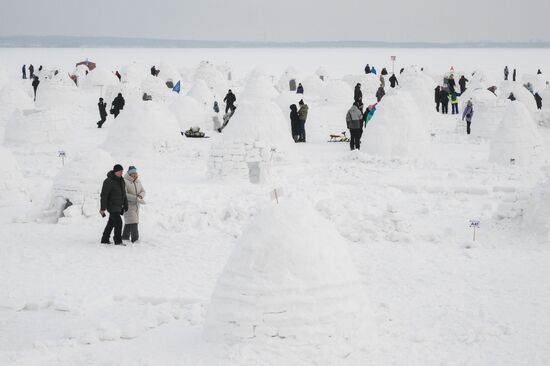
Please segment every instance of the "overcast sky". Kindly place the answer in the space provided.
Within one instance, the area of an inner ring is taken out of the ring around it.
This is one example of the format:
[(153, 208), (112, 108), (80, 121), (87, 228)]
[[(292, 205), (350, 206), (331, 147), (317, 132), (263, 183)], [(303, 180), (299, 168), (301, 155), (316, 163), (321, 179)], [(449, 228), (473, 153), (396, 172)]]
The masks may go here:
[(386, 1), (354, 0), (105, 0), (27, 0), (23, 1), (1, 0), (0, 13), (0, 36), (31, 35), (104, 36), (162, 38), (197, 40), (290, 41), (335, 41), (339, 40), (452, 42), (459, 41), (550, 41), (550, 29), (547, 18), (550, 13), (550, 0), (394, 0)]

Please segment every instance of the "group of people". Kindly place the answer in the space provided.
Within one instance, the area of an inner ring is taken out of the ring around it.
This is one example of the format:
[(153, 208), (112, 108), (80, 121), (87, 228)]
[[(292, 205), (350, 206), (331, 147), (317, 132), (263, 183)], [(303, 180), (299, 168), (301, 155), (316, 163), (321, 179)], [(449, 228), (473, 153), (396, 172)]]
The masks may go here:
[[(110, 237), (114, 230), (113, 238), (115, 245), (125, 245), (122, 240), (129, 240), (133, 243), (139, 239), (139, 233), (138, 226), (139, 222), (140, 206), (145, 203), (144, 199), (146, 191), (141, 183), (136, 167), (130, 166), (126, 174), (124, 174), (124, 169), (120, 164), (116, 164), (111, 171), (107, 172), (107, 177), (103, 183), (100, 196), (100, 214), (104, 217), (109, 214), (108, 220), (102, 235), (101, 244), (111, 244)], [(121, 218), (124, 217), (124, 226)]]
[[(125, 104), (125, 100), (120, 92), (114, 99), (111, 105), (110, 112), (115, 118), (119, 115), (121, 110), (123, 110)], [(107, 105), (104, 101), (104, 99), (100, 97), (99, 99), (98, 106), (100, 117), (100, 121), (97, 122), (98, 129), (102, 127), (106, 120), (108, 114), (106, 109)]]
[(306, 105), (302, 98), (299, 102), (300, 109), (294, 103), (290, 107), (291, 132), (293, 138), (296, 143), (301, 142), (306, 142), (306, 137), (305, 126), (308, 114), (309, 108), (307, 104)]

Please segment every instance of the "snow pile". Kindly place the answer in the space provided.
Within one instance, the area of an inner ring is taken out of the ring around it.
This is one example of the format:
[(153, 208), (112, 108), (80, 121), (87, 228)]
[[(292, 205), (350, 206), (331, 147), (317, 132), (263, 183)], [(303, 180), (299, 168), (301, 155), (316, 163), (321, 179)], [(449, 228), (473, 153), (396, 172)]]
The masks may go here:
[(6, 124), (4, 140), (6, 146), (24, 148), (25, 151), (45, 151), (60, 148), (70, 140), (74, 128), (74, 122), (68, 118), (66, 113), (58, 109), (30, 109), (28, 110), (16, 110), (13, 115), (13, 118)]
[(522, 85), (518, 83), (511, 81), (503, 81), (497, 91), (499, 99), (507, 99), (511, 93), (513, 93), (517, 101), (523, 103), (531, 114), (531, 116), (534, 116), (537, 109), (535, 100), (533, 95)]
[(353, 98), (354, 94), (353, 89), (346, 83), (342, 81), (338, 80), (330, 80), (324, 83), (325, 85), (321, 93), (321, 97), (325, 104), (334, 104), (349, 103), (353, 102)]
[(100, 207), (100, 193), (103, 179), (105, 179), (107, 173), (115, 163), (112, 157), (106, 151), (99, 149), (80, 153), (74, 157), (68, 156), (65, 165), (60, 171), (54, 180), (50, 199), (43, 213), (43, 217), (46, 221), (55, 222), (61, 217), (66, 217), (70, 218), (83, 216), (88, 217), (97, 215)]
[(369, 313), (369, 306), (359, 278), (345, 242), (329, 222), (312, 209), (294, 202), (284, 202), (266, 209), (256, 217), (240, 238), (219, 279), (208, 310), (204, 331), (207, 339), (224, 341), (230, 344), (250, 342), (253, 338), (256, 344), (278, 342), (282, 345), (307, 345), (311, 347), (327, 347), (338, 342), (349, 345), (358, 343), (371, 350), (375, 341), (375, 329)]
[(121, 77), (121, 81), (124, 83), (130, 83), (134, 84), (139, 85), (147, 75), (150, 75), (150, 70), (145, 65), (139, 64), (134, 62), (134, 63), (125, 66), (124, 65), (120, 71)]
[(257, 77), (249, 80), (242, 95), (240, 103), (234, 115), (223, 132), (222, 143), (212, 146), (209, 163), (209, 171), (212, 175), (233, 176), (243, 178), (248, 177), (248, 162), (258, 162), (261, 170), (268, 171), (273, 157), (280, 158), (290, 153), (294, 147), (288, 123), (278, 106), (270, 100), (276, 91), (265, 77)]
[(408, 92), (399, 92), (389, 92), (377, 107), (377, 111), (374, 117), (367, 125), (364, 131), (362, 149), (370, 154), (392, 158), (416, 158), (424, 156), (428, 152), (430, 143), (421, 112)]
[(143, 103), (131, 104), (124, 108), (111, 126), (106, 140), (102, 147), (113, 154), (119, 156), (134, 156), (140, 154), (148, 155), (152, 152), (157, 152), (174, 149), (181, 141), (181, 136), (178, 122), (172, 113), (162, 104), (154, 102), (141, 102)]
[(34, 107), (33, 99), (21, 88), (11, 84), (8, 84), (0, 90), (0, 127), (4, 127), (10, 119), (15, 111), (21, 109), (30, 109)]
[(524, 166), (544, 161), (544, 147), (535, 123), (526, 107), (521, 103), (516, 101), (509, 104), (505, 112), (502, 120), (491, 142), (490, 149), (489, 161), (504, 165), (508, 165), (512, 164)]
[(101, 86), (105, 87), (109, 85), (118, 85), (119, 81), (115, 74), (104, 69), (96, 68), (87, 75), (79, 82), (79, 86), (86, 88), (97, 88)]
[(204, 81), (209, 88), (218, 98), (226, 93), (229, 88), (227, 82), (227, 77), (221, 72), (212, 64), (208, 62), (202, 62), (199, 66), (195, 72), (194, 77), (194, 81), (196, 82), (200, 80)]
[(192, 86), (190, 90), (188, 91), (187, 96), (194, 98), (198, 102), (204, 107), (209, 107), (213, 105), (215, 98), (212, 91), (208, 86), (204, 80), (200, 79), (195, 81)]
[(549, 86), (540, 95), (542, 99), (542, 124), (545, 126), (550, 127), (550, 86)]
[(11, 152), (7, 149), (0, 146), (0, 206), (5, 206), (14, 203), (19, 203), (28, 198), (28, 184), (27, 182), (21, 173), (19, 165)]
[(164, 100), (170, 97), (174, 93), (171, 89), (167, 87), (166, 83), (160, 77), (156, 77), (151, 75), (147, 75), (143, 80), (141, 84), (141, 93), (146, 93), (152, 96), (153, 101)]
[(279, 80), (277, 84), (277, 89), (282, 92), (285, 91), (290, 91), (290, 84), (292, 80), (294, 80), (297, 89), (298, 85), (301, 81), (299, 77), (299, 75), (297, 71), (294, 67), (290, 66), (284, 71)]
[(428, 75), (415, 66), (412, 66), (407, 68), (400, 76), (399, 83), (401, 90), (408, 92), (413, 98), (415, 102), (422, 110), (429, 111), (433, 113), (434, 109), (434, 90), (436, 86), (436, 82)]
[(484, 88), (482, 89), (473, 89), (469, 88), (462, 96), (460, 100), (462, 104), (460, 111), (464, 111), (465, 108), (468, 101), (471, 100), (474, 108), (473, 127), (472, 134), (486, 138), (492, 138), (501, 120), (505, 107), (502, 103), (497, 103), (497, 97), (491, 92)]
[(207, 119), (207, 114), (202, 106), (193, 98), (185, 96), (175, 99), (169, 108), (179, 122), (179, 125), (182, 130), (186, 130), (193, 126), (197, 126), (203, 129), (212, 127), (206, 125)]

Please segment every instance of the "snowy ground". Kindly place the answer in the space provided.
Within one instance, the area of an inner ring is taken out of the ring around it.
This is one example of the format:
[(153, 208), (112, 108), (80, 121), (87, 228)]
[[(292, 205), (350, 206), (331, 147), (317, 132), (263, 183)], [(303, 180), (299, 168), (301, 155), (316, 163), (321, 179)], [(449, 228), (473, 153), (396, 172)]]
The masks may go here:
[[(97, 90), (77, 90), (90, 105), (77, 104), (74, 135), (61, 147), (11, 148), (29, 185), (29, 198), (0, 207), (0, 365), (156, 365), (549, 365), (550, 361), (550, 249), (537, 227), (533, 228), (513, 210), (528, 210), (531, 191), (549, 175), (546, 166), (501, 166), (489, 163), (490, 141), (482, 136), (467, 136), (458, 117), (433, 115), (429, 139), (429, 156), (424, 159), (388, 159), (350, 151), (346, 143), (327, 143), (328, 134), (345, 130), (344, 114), (348, 104), (327, 107), (320, 101), (311, 99), (307, 144), (298, 144), (295, 159), (274, 166), (267, 184), (258, 185), (208, 177), (207, 164), (210, 146), (220, 140), (218, 133), (205, 140), (182, 139), (173, 151), (141, 155), (128, 151), (124, 157), (113, 153), (113, 163), (105, 168), (105, 174), (115, 162), (138, 165), (148, 195), (140, 224), (141, 242), (123, 248), (98, 244), (105, 221), (100, 216), (64, 218), (54, 225), (28, 219), (48, 202), (53, 180), (62, 167), (56, 150), (64, 148), (68, 161), (79, 151), (89, 151), (101, 145), (115, 122), (110, 118), (102, 131), (95, 128)], [(235, 244), (246, 227), (262, 208), (275, 204), (270, 197), (271, 189), (284, 188), (284, 200), (303, 199), (331, 222), (347, 242), (375, 317), (378, 353), (365, 355), (361, 347), (344, 353), (277, 343), (264, 344), (260, 340), (231, 346), (204, 342), (201, 332), (212, 291)], [(361, 74), (365, 62), (381, 66), (392, 50), (342, 50), (349, 57), (341, 61), (337, 51), (295, 50), (283, 58), (278, 51), (182, 50), (141, 50), (0, 50), (3, 67), (16, 75), (22, 63), (68, 66), (81, 56), (118, 66), (136, 59), (143, 62), (168, 58), (173, 63), (194, 68), (202, 58), (233, 66), (240, 79), (257, 64), (265, 64), (269, 74), (280, 75), (292, 59), (303, 74), (313, 74), (321, 64), (334, 71), (334, 79), (347, 74)], [(499, 79), (504, 58), (533, 73), (540, 67), (550, 72), (550, 50), (395, 50), (410, 64), (417, 64), (443, 74), (451, 64), (462, 70), (486, 69), (490, 78)], [(550, 129), (539, 128), (545, 146), (550, 149)], [(469, 219), (481, 220), (475, 243)], [(10, 83), (29, 92), (27, 83), (12, 79)], [(104, 175), (95, 176), (99, 188)], [(369, 135), (364, 134), (363, 143), (369, 144)]]

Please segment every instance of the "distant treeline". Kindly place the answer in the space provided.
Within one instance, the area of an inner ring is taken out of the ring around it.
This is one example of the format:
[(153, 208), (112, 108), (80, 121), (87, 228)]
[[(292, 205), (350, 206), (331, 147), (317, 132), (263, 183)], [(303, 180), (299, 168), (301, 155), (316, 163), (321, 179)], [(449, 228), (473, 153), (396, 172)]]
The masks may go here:
[(243, 41), (210, 41), (134, 38), (106, 37), (81, 37), (59, 36), (5, 36), (0, 38), (0, 47), (9, 48), (19, 47), (30, 48), (34, 47), (57, 48), (177, 48), (550, 48), (550, 42), (470, 42), (448, 43), (416, 42), (388, 42), (366, 41), (330, 41), (296, 42)]

